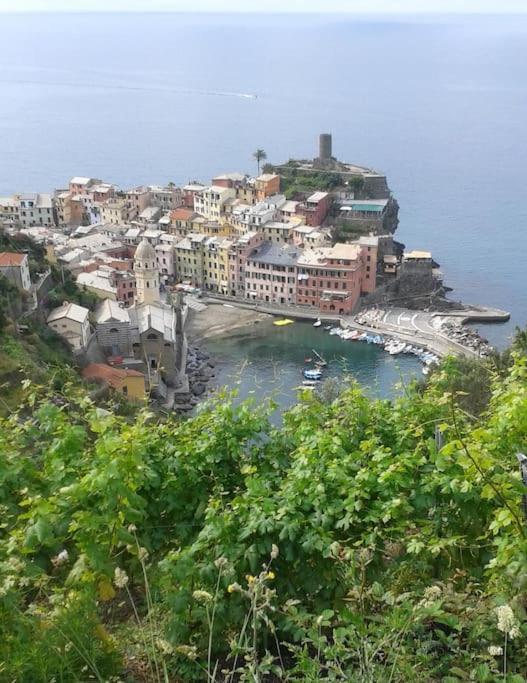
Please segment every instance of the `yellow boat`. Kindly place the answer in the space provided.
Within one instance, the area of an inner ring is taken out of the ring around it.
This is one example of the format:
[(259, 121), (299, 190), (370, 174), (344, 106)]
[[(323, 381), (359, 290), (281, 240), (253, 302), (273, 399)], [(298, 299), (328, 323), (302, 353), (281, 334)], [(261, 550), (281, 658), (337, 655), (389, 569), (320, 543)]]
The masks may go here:
[(293, 324), (294, 321), (289, 319), (282, 319), (278, 320), (273, 321), (273, 325), (278, 326), (285, 326), (291, 324)]

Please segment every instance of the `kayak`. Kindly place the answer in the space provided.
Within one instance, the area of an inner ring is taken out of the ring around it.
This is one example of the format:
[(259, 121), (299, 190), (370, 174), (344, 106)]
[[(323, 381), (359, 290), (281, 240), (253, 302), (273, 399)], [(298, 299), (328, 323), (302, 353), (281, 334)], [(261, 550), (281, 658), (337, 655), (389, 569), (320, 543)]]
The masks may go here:
[(293, 324), (294, 321), (289, 319), (281, 319), (273, 322), (273, 325), (278, 326), (285, 326), (291, 324)]

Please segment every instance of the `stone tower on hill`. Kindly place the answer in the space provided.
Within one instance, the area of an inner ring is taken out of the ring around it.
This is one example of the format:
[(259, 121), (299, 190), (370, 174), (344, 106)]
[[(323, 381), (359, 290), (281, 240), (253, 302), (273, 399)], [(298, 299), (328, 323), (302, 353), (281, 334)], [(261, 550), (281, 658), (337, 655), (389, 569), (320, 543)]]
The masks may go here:
[(138, 246), (134, 258), (134, 270), (136, 277), (136, 304), (151, 304), (160, 302), (159, 288), (160, 282), (155, 250), (151, 244), (144, 238)]

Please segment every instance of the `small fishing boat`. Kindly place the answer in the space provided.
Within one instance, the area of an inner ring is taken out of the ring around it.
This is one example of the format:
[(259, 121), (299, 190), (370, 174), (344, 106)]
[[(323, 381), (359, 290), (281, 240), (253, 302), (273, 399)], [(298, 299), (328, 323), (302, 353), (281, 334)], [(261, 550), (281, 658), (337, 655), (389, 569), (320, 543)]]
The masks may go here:
[(312, 362), (312, 358), (310, 357), (306, 357), (305, 359), (304, 357), (304, 362), (306, 363), (310, 363)]
[(279, 320), (275, 320), (273, 323), (274, 326), (287, 326), (285, 325), (293, 324), (294, 321), (289, 319), (281, 319)]
[(319, 317), (314, 324), (313, 322), (313, 327), (319, 327), (323, 324), (322, 323)]
[(323, 367), (327, 366), (327, 361), (314, 349), (312, 349), (313, 354), (315, 355), (317, 359), (315, 363), (317, 367)]
[(316, 385), (316, 381), (314, 380), (303, 380), (302, 384), (304, 388), (305, 387), (313, 387)]
[(333, 329), (331, 325), (327, 325), (323, 327), (324, 331), (330, 331), (330, 333), (332, 329)]
[(322, 373), (320, 369), (307, 369), (303, 372), (305, 379), (312, 380), (320, 380)]

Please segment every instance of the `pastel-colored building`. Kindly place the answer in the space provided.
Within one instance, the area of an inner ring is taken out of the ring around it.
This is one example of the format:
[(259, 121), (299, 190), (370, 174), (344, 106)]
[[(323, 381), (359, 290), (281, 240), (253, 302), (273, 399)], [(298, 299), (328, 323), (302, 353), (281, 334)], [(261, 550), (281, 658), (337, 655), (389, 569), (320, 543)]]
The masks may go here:
[(282, 304), (294, 304), (296, 300), (296, 264), (299, 254), (298, 248), (288, 245), (280, 245), (269, 242), (264, 242), (248, 255), (245, 271), (245, 297), (254, 300)]
[(321, 226), (329, 211), (331, 204), (331, 198), (328, 192), (316, 192), (307, 197), (305, 201), (298, 204), (296, 208), (297, 214), (303, 217), (307, 226)]
[(42, 226), (49, 227), (55, 225), (52, 198), (50, 194), (36, 193), (27, 193), (13, 196), (18, 205), (18, 220), (23, 227)]
[(262, 243), (263, 237), (261, 233), (253, 231), (244, 234), (233, 243), (229, 251), (229, 291), (230, 295), (237, 296), (245, 298), (245, 268), (248, 258), (252, 251)]
[(124, 193), (124, 197), (131, 209), (131, 218), (134, 218), (140, 215), (145, 209), (151, 205), (151, 193), (148, 187), (143, 187), (139, 187), (128, 190)]
[(0, 274), (21, 290), (28, 291), (31, 289), (31, 280), (30, 276), (28, 255), (26, 253), (8, 252), (0, 252)]
[(69, 192), (71, 195), (86, 194), (92, 186), (96, 185), (101, 183), (102, 181), (98, 179), (86, 177), (76, 176), (71, 179), (69, 183)]
[(184, 237), (192, 230), (191, 224), (193, 219), (197, 216), (193, 209), (182, 207), (180, 207), (170, 212), (170, 223), (169, 232), (177, 236)]
[(132, 401), (141, 401), (146, 398), (145, 385), (145, 377), (142, 373), (132, 369), (127, 369), (114, 367), (101, 363), (92, 363), (82, 370), (82, 376), (88, 381), (95, 382), (106, 385), (115, 391), (122, 394)]
[(278, 194), (280, 191), (280, 176), (276, 174), (262, 174), (255, 179), (256, 201), (260, 201), (271, 195)]
[(186, 185), (182, 189), (182, 206), (189, 209), (194, 209), (194, 200), (195, 196), (207, 187), (201, 183), (193, 182)]
[(165, 187), (154, 185), (149, 185), (147, 188), (150, 194), (150, 205), (160, 208), (164, 213), (180, 207), (183, 201), (181, 189), (172, 184)]
[(234, 199), (236, 196), (236, 191), (232, 188), (217, 186), (210, 186), (196, 193), (194, 197), (194, 211), (210, 220), (219, 220), (224, 212), (224, 206), (228, 199)]
[(378, 267), (378, 260), (379, 240), (378, 236), (361, 236), (356, 242), (360, 246), (362, 253), (362, 257), (364, 264), (364, 271), (362, 285), (362, 293), (370, 293), (376, 290), (376, 279)]
[(204, 244), (204, 279), (203, 284), (205, 289), (225, 294), (229, 293), (229, 252), (233, 244), (232, 240), (222, 237), (209, 237)]
[(204, 281), (204, 245), (207, 239), (206, 235), (194, 233), (189, 233), (186, 237), (176, 243), (175, 247), (176, 267), (176, 276), (179, 281), (189, 281), (196, 286), (202, 286)]
[(100, 221), (104, 223), (121, 224), (130, 222), (137, 214), (136, 210), (129, 201), (121, 197), (115, 197), (100, 205)]
[(297, 304), (318, 308), (323, 313), (351, 314), (360, 298), (362, 287), (364, 268), (361, 247), (355, 244), (338, 243), (333, 246), (304, 250), (298, 259), (297, 266)]
[(162, 280), (165, 282), (174, 280), (176, 276), (176, 269), (175, 246), (173, 243), (161, 242), (155, 246), (157, 266)]

